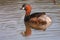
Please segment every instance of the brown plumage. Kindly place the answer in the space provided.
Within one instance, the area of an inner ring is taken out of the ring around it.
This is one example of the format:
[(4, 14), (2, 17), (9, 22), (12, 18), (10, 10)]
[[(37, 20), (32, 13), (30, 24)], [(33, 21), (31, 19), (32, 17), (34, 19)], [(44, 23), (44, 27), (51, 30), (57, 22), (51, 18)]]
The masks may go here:
[(38, 12), (30, 14), (31, 13), (31, 9), (32, 9), (30, 5), (28, 4), (23, 4), (21, 9), (24, 9), (26, 12), (24, 19), (24, 22), (26, 27), (26, 31), (23, 33), (22, 34), (26, 36), (31, 35), (31, 28), (39, 30), (41, 30), (45, 31), (47, 28), (51, 23), (51, 19), (47, 16), (45, 12)]

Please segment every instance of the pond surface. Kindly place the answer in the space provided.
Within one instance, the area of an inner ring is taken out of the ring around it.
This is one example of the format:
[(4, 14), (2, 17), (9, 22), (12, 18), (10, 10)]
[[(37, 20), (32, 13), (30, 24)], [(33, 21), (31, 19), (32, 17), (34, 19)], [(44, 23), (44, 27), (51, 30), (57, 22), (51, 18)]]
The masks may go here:
[[(2, 4), (0, 1), (0, 40), (60, 40), (60, 5), (55, 5), (52, 3), (41, 3), (37, 2), (34, 0), (30, 1), (32, 0), (23, 1), (17, 0), (19, 1), (15, 0), (13, 1), (7, 1), (5, 4), (2, 0)], [(19, 9), (22, 5), (23, 4), (25, 3), (27, 3), (31, 4), (32, 8), (32, 12), (30, 13), (39, 12), (46, 12), (46, 13), (50, 18), (51, 16), (52, 22), (52, 23), (49, 28), (45, 31), (36, 30), (32, 29), (32, 35), (28, 37), (24, 37), (21, 35), (21, 31), (22, 33), (25, 29), (24, 23), (23, 18), (24, 20), (25, 11)]]

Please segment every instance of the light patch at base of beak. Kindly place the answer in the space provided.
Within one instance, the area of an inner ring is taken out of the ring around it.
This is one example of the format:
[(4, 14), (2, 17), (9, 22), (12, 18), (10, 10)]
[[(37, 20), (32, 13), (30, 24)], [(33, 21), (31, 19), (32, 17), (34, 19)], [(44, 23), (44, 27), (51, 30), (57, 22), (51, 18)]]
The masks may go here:
[(25, 8), (26, 7), (21, 8), (24, 10)]

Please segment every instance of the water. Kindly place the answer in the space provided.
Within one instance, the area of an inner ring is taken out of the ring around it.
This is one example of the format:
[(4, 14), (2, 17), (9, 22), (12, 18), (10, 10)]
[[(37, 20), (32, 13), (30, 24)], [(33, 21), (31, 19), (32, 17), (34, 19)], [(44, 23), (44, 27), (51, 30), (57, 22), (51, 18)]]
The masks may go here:
[[(19, 1), (21, 0), (16, 1), (18, 0), (15, 0), (11, 1), (7, 1), (5, 4), (4, 1), (0, 2), (0, 40), (60, 40), (60, 5), (53, 5), (53, 3), (41, 3), (35, 1), (37, 0), (33, 1), (35, 0), (30, 1), (32, 0), (24, 1)], [(23, 3), (27, 3), (31, 4), (31, 5), (33, 9), (32, 8), (32, 13), (35, 12), (46, 12), (47, 15), (51, 17), (52, 21), (52, 25), (45, 31), (36, 30), (32, 29), (32, 35), (29, 37), (23, 37), (21, 34), (21, 32), (25, 30), (24, 22), (23, 21), (24, 17), (25, 13), (24, 15), (25, 11), (19, 9), (22, 5)]]

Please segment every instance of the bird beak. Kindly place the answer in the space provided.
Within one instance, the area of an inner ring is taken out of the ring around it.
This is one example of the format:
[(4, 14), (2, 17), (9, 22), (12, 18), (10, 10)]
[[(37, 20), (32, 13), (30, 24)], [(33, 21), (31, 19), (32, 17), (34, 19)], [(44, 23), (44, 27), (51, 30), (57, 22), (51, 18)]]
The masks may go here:
[(22, 8), (19, 9), (22, 10)]
[(23, 7), (21, 8), (20, 9), (20, 10), (24, 10), (26, 8)]

